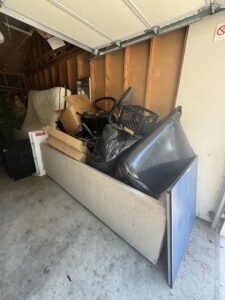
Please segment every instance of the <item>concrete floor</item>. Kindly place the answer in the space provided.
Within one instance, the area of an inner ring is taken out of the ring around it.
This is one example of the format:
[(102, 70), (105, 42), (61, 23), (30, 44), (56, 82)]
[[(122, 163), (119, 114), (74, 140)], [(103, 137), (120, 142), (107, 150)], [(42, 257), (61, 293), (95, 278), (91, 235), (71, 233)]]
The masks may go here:
[(29, 177), (13, 183), (4, 173), (0, 171), (0, 300), (50, 299), (103, 300), (109, 299), (128, 300), (151, 299), (171, 299), (206, 300), (219, 299), (219, 293), (224, 284), (223, 280), (220, 274), (220, 251), (225, 251), (218, 238), (208, 227), (206, 223), (198, 220), (194, 228), (191, 240), (179, 273), (174, 289), (169, 288), (166, 281), (166, 271), (162, 258), (157, 268), (110, 230), (48, 177)]

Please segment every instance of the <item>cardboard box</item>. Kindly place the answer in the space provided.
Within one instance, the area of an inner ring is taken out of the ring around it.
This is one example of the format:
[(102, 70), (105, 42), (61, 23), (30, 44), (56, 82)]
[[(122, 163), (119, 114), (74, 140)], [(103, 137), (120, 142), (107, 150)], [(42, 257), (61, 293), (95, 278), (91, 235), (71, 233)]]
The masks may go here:
[(80, 116), (76, 113), (82, 114), (85, 112), (90, 112), (94, 111), (94, 110), (87, 95), (73, 95), (65, 97), (65, 99), (69, 105), (65, 110), (61, 110), (55, 111), (58, 116), (59, 119), (62, 123), (63, 127), (66, 132), (67, 133), (73, 136), (78, 132), (81, 130), (81, 121)]

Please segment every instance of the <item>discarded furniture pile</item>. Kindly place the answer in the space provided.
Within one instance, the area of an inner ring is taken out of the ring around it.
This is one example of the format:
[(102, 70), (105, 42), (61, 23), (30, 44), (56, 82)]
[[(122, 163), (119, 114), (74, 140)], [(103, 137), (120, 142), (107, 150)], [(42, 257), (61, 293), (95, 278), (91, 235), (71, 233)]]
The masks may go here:
[[(177, 273), (188, 243), (195, 217), (197, 172), (197, 159), (186, 137), (181, 125), (180, 120), (182, 114), (180, 106), (173, 110), (166, 118), (162, 119), (155, 113), (141, 106), (132, 104), (132, 88), (130, 87), (118, 100), (111, 97), (104, 97), (96, 100), (92, 103), (86, 94), (72, 95), (64, 89), (58, 88), (47, 91), (32, 91), (29, 98), (27, 114), (22, 129), (22, 134), (30, 137), (30, 144), (28, 138), (16, 142), (11, 148), (7, 147), (4, 153), (9, 162), (14, 154), (15, 158), (10, 166), (15, 172), (15, 165), (20, 166), (14, 174), (8, 169), (8, 172), (15, 180), (31, 174), (36, 170), (35, 174), (41, 176), (45, 174), (49, 176), (127, 242), (154, 264), (157, 264), (164, 245), (167, 245), (167, 272), (169, 285), (173, 286)], [(20, 170), (25, 170), (22, 175)]]

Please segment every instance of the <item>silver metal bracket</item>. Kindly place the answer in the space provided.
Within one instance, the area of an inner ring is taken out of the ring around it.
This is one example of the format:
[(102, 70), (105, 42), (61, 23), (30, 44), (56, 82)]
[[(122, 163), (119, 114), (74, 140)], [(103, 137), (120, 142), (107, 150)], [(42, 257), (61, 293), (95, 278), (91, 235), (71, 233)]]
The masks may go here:
[(114, 44), (120, 48), (122, 43), (120, 40), (116, 40)]
[(98, 55), (99, 51), (100, 50), (96, 48), (94, 50), (93, 48), (93, 53), (96, 57)]

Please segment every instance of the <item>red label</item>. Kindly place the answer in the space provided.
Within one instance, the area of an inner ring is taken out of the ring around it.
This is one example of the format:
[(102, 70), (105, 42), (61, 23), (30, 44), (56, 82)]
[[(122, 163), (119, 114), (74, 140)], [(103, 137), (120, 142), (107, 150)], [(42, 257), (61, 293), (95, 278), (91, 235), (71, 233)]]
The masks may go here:
[(46, 134), (45, 132), (38, 132), (34, 134), (37, 136), (42, 136)]

